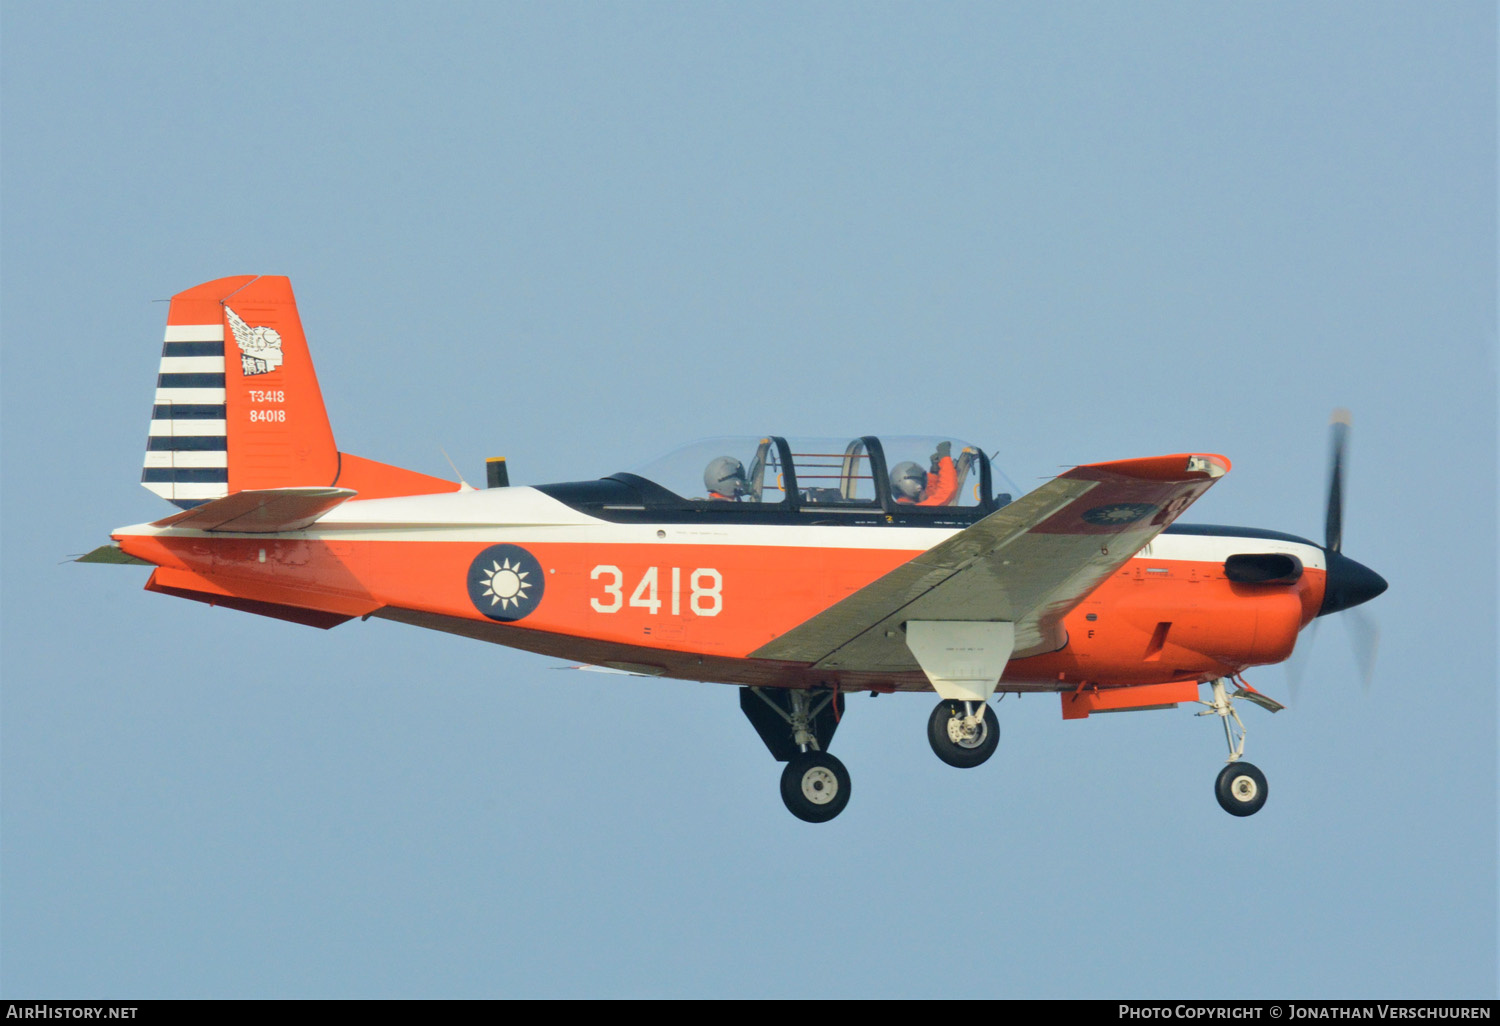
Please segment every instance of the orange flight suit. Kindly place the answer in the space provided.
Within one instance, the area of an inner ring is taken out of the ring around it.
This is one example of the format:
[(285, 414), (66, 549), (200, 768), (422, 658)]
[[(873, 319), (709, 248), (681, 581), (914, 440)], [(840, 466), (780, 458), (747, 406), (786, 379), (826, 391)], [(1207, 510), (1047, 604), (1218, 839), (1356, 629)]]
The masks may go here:
[(956, 496), (958, 489), (957, 471), (954, 460), (949, 456), (939, 461), (937, 473), (928, 472), (924, 491), (925, 497), (917, 502), (905, 497), (898, 497), (897, 501), (904, 504), (915, 504), (921, 506), (940, 506), (949, 504)]

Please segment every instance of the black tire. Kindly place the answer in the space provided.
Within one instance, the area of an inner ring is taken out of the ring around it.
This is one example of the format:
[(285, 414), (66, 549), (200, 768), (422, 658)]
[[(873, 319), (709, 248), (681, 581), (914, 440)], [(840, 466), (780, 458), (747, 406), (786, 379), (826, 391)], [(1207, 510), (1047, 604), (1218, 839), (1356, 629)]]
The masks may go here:
[(807, 752), (794, 758), (786, 765), (781, 778), (781, 796), (789, 811), (795, 816), (807, 822), (817, 823), (829, 821), (839, 815), (848, 804), (851, 787), (850, 776), (840, 760), (824, 752)]
[(1243, 817), (1253, 815), (1263, 807), (1268, 795), (1268, 786), (1265, 777), (1257, 767), (1245, 762), (1235, 762), (1227, 765), (1218, 775), (1215, 787), (1216, 798), (1223, 809), (1232, 815)]
[(960, 768), (976, 767), (987, 761), (997, 748), (1000, 738), (1000, 729), (995, 711), (988, 703), (984, 703), (984, 713), (978, 738), (969, 742), (960, 741), (955, 724), (965, 716), (965, 702), (944, 700), (937, 705), (929, 719), (928, 736), (931, 747), (938, 758), (949, 765)]

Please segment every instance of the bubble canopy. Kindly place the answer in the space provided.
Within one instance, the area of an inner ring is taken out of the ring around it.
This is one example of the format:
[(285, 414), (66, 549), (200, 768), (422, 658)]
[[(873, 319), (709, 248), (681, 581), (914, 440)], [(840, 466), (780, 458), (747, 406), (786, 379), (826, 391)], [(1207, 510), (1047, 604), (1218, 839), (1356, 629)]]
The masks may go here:
[(990, 509), (999, 504), (992, 494), (990, 463), (980, 448), (956, 438), (939, 436), (782, 437), (769, 435), (716, 437), (693, 442), (628, 471), (628, 475), (648, 481), (690, 505), (737, 504), (808, 510), (884, 510), (907, 512), (955, 508)]

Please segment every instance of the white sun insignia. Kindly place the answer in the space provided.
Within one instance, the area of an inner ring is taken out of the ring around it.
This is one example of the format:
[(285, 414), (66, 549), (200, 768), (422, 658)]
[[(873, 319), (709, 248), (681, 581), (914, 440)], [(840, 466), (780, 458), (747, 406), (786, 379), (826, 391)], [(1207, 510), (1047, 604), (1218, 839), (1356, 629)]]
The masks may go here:
[(242, 354), (242, 372), (246, 376), (268, 373), (280, 367), (283, 361), (282, 341), (278, 332), (268, 327), (251, 327), (231, 309), (225, 306), (226, 313), (237, 344)]
[(522, 565), (519, 560), (513, 565), (508, 558), (500, 562), (492, 561), (492, 569), (482, 571), (485, 575), (483, 596), (490, 598), (490, 603), (492, 607), (498, 603), (503, 611), (508, 609), (513, 602), (518, 608), (528, 597), (527, 590), (531, 585), (526, 581), (530, 574), (522, 569)]

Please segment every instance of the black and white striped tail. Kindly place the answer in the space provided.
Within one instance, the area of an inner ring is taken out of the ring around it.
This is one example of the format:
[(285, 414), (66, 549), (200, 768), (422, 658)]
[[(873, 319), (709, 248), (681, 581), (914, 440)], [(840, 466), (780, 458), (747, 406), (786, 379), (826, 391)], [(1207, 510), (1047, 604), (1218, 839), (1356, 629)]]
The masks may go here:
[(228, 478), (225, 373), (225, 326), (221, 323), (198, 325), (171, 325), (167, 326), (141, 481), (145, 487), (185, 510), (228, 494)]

